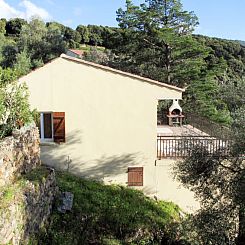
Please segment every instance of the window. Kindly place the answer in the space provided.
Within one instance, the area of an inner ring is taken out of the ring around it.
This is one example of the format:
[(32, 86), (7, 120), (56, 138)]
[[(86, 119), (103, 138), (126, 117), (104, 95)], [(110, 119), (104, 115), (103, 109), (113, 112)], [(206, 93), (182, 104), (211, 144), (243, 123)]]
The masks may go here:
[(53, 117), (52, 113), (48, 112), (44, 112), (40, 113), (40, 123), (39, 127), (40, 139), (43, 141), (53, 141)]
[(65, 142), (65, 113), (63, 112), (41, 112), (40, 115), (40, 124), (38, 125), (40, 134), (40, 139), (45, 142), (52, 141), (59, 143), (61, 142)]
[(143, 186), (143, 167), (129, 167), (128, 170), (128, 186)]

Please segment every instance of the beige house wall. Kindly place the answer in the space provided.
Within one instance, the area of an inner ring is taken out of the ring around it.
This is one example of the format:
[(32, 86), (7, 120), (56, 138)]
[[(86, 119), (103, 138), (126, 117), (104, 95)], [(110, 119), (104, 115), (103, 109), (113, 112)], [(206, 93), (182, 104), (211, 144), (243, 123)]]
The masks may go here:
[(28, 84), (30, 92), (30, 106), (41, 112), (66, 112), (66, 143), (60, 144), (44, 144), (41, 149), (41, 158), (44, 163), (59, 168), (66, 169), (70, 160), (70, 171), (82, 176), (97, 178), (109, 183), (127, 184), (127, 167), (132, 166), (144, 166), (144, 191), (151, 195), (157, 194), (156, 178), (161, 178), (156, 172), (160, 170), (155, 166), (156, 154), (157, 120), (157, 107), (158, 99), (181, 99), (182, 93), (177, 90), (164, 87), (124, 75), (83, 64), (62, 58), (58, 59), (20, 79)]

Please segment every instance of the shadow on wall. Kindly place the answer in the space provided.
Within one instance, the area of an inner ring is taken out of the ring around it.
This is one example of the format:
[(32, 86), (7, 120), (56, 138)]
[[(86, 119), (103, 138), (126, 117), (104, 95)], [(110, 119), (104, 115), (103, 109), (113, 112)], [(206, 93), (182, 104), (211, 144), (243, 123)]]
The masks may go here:
[(89, 163), (84, 164), (72, 165), (70, 169), (70, 172), (74, 173), (80, 176), (86, 177), (95, 178), (98, 180), (104, 180), (104, 178), (110, 177), (114, 177), (121, 174), (125, 174), (127, 171), (128, 166), (132, 166), (137, 164), (136, 161), (137, 154), (124, 154), (120, 155), (116, 155), (107, 157), (105, 156), (92, 162), (91, 163), (91, 167), (84, 169), (83, 170), (83, 165), (89, 166)]
[[(134, 165), (139, 164), (139, 159), (141, 163), (145, 160), (140, 158), (140, 153), (125, 154), (121, 154), (109, 156), (105, 155), (98, 159), (91, 160), (90, 162), (85, 161), (80, 157), (75, 157), (73, 153), (75, 144), (81, 144), (82, 148), (82, 131), (76, 130), (67, 135), (65, 144), (55, 145), (57, 144), (49, 145), (45, 145), (41, 146), (41, 154), (42, 164), (50, 166), (58, 170), (65, 170), (79, 176), (84, 177), (94, 178), (98, 180), (104, 180), (104, 178), (113, 177), (123, 174), (127, 173), (127, 168)], [(96, 152), (96, 149), (93, 150)]]
[(82, 135), (83, 135), (81, 130), (75, 130), (66, 135), (66, 143), (57, 144), (55, 143), (41, 143), (41, 160), (43, 165), (45, 165), (53, 167), (56, 169), (61, 170), (67, 170), (72, 163), (72, 161), (77, 162), (79, 160), (72, 157), (71, 161), (71, 155), (74, 148), (74, 145), (78, 144), (82, 144)]

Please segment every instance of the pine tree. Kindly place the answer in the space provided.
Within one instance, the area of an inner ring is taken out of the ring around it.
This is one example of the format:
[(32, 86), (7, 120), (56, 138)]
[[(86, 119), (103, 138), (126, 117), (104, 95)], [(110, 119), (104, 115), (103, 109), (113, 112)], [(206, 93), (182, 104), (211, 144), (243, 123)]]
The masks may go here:
[(123, 63), (125, 68), (142, 75), (147, 76), (160, 81), (180, 86), (184, 86), (193, 80), (197, 79), (201, 72), (202, 68), (205, 64), (203, 59), (208, 53), (204, 46), (193, 38), (191, 34), (195, 27), (198, 23), (197, 18), (192, 12), (183, 11), (182, 6), (179, 0), (148, 0), (139, 6), (134, 6), (130, 0), (126, 0), (126, 10), (120, 9), (117, 12), (119, 26), (124, 30), (122, 43), (114, 51), (119, 57)]

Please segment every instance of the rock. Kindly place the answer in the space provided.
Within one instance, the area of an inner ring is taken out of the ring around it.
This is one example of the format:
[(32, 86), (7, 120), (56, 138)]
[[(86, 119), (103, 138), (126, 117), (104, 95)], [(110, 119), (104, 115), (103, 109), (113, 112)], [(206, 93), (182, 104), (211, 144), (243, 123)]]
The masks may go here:
[(73, 204), (74, 194), (73, 194), (69, 192), (63, 192), (61, 196), (62, 204), (58, 207), (58, 211), (62, 213), (66, 213), (66, 211), (71, 211)]

